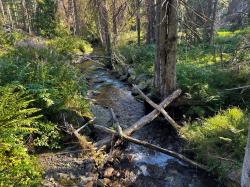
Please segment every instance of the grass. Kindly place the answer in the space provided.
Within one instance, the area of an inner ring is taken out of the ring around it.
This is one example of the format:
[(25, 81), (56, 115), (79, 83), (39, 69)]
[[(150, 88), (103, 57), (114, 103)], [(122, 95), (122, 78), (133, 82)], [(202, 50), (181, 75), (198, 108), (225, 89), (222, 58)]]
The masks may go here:
[(232, 171), (236, 171), (240, 169), (242, 165), (245, 149), (247, 139), (248, 121), (249, 119), (247, 113), (238, 108), (234, 107), (228, 109), (224, 111), (220, 111), (217, 115), (207, 118), (200, 122), (194, 122), (191, 124), (186, 124), (184, 128), (181, 129), (181, 133), (182, 137), (186, 139), (188, 143), (186, 146), (187, 149), (195, 150), (195, 159), (199, 161), (208, 165), (211, 170), (216, 170), (220, 175), (222, 180), (229, 173)]

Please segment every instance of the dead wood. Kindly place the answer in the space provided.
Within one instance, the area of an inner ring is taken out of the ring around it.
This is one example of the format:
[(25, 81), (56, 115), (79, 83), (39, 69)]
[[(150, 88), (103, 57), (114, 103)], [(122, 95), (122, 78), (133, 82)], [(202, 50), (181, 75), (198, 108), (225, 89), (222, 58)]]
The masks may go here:
[[(143, 117), (133, 124), (123, 132), (124, 134), (129, 136), (130, 135), (136, 131), (137, 131), (143, 127), (147, 124), (154, 120), (160, 113), (157, 109), (154, 110), (145, 116)], [(182, 90), (178, 89), (160, 103), (159, 106), (160, 107), (164, 108), (174, 101), (176, 98), (180, 96)], [(102, 140), (101, 140), (96, 143), (95, 144), (96, 147), (107, 146), (109, 145), (112, 140), (112, 137), (107, 137)]]
[(116, 136), (122, 139), (133, 143), (136, 144), (152, 149), (160, 152), (171, 156), (180, 160), (186, 163), (195, 168), (198, 168), (203, 170), (208, 171), (208, 169), (207, 167), (192, 160), (188, 158), (183, 155), (173, 151), (163, 148), (153, 144), (147, 143), (149, 142), (139, 140), (126, 135), (125, 133), (119, 133), (113, 130), (103, 126), (98, 125), (94, 125), (94, 127), (105, 132)]
[(148, 97), (135, 85), (133, 85), (133, 86), (144, 99), (153, 107), (157, 110), (162, 113), (165, 118), (172, 126), (172, 127), (178, 131), (181, 127), (174, 121), (164, 109), (164, 108), (160, 106), (155, 103)]

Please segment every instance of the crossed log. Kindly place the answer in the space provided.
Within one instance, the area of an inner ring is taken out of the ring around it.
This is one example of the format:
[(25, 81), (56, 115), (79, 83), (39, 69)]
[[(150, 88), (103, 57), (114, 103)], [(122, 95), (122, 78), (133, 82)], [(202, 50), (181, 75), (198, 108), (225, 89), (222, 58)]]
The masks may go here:
[[(177, 90), (165, 99), (158, 105), (156, 104), (145, 95), (138, 87), (134, 85), (134, 87), (139, 93), (149, 104), (155, 108), (152, 112), (145, 116), (140, 119), (128, 128), (123, 131), (115, 115), (113, 110), (111, 108), (111, 113), (113, 118), (115, 127), (116, 127), (116, 131), (103, 126), (98, 125), (94, 125), (94, 128), (98, 129), (125, 140), (131, 142), (135, 144), (141, 145), (148, 148), (152, 149), (179, 159), (195, 168), (198, 168), (203, 170), (208, 171), (207, 167), (192, 160), (179, 153), (166, 149), (163, 148), (153, 144), (147, 143), (149, 142), (139, 140), (130, 136), (131, 134), (140, 129), (153, 120), (161, 113), (164, 115), (165, 119), (169, 122), (171, 126), (178, 130), (180, 129), (180, 127), (168, 114), (164, 109), (164, 107), (168, 106), (173, 100), (180, 96), (181, 92), (181, 90)], [(94, 144), (98, 147), (107, 146), (111, 143), (112, 139), (112, 137), (108, 137)]]
[[(154, 110), (145, 116), (140, 119), (128, 128), (124, 130), (124, 134), (128, 136), (137, 131), (152, 121), (160, 114), (159, 110), (156, 109)], [(159, 107), (164, 108), (174, 101), (175, 99), (181, 95), (181, 91), (182, 90), (178, 89), (165, 99), (159, 104)], [(107, 137), (102, 140), (98, 141), (95, 145), (97, 147), (107, 146), (111, 144), (112, 138), (113, 137)]]

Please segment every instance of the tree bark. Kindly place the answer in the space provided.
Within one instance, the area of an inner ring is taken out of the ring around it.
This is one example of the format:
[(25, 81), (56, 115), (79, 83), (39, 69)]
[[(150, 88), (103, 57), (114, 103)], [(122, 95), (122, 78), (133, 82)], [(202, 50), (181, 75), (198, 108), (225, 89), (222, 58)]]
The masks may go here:
[(80, 35), (80, 19), (79, 14), (78, 10), (79, 11), (78, 9), (77, 0), (73, 0), (74, 17), (74, 34), (76, 35)]
[(114, 39), (113, 43), (114, 43), (116, 42), (116, 38), (118, 33), (117, 26), (117, 15), (116, 10), (117, 12), (116, 7), (117, 9), (116, 5), (116, 1), (118, 0), (112, 0), (112, 23), (113, 37), (113, 41)]
[(156, 48), (156, 52), (155, 50), (156, 55), (154, 63), (154, 86), (157, 90), (159, 94), (160, 92), (159, 90), (160, 86), (160, 44), (160, 34), (161, 16), (161, 6), (162, 0), (156, 0), (156, 26), (155, 36)]
[(247, 144), (245, 154), (243, 165), (242, 173), (241, 182), (241, 187), (249, 187), (250, 185), (250, 126), (249, 124), (249, 128), (248, 137)]
[(166, 97), (176, 89), (176, 65), (177, 59), (176, 55), (177, 45), (177, 26), (178, 22), (177, 17), (177, 0), (165, 0), (161, 8), (160, 31), (160, 36), (158, 46), (158, 50), (160, 50), (156, 52), (160, 54), (156, 55), (158, 58), (156, 61), (157, 65), (160, 70), (160, 76), (158, 71), (156, 71), (155, 77), (159, 82), (157, 83), (158, 87), (156, 87), (157, 90), (160, 94), (161, 98), (165, 98)]
[(154, 0), (146, 0), (145, 3), (146, 3), (147, 15), (147, 32), (146, 43), (148, 44), (152, 44), (155, 40), (155, 31), (154, 27), (155, 21), (155, 15)]
[(136, 16), (136, 21), (137, 37), (137, 44), (139, 48), (141, 45), (141, 20), (140, 15), (141, 17), (140, 12), (140, 0), (135, 0), (136, 8), (137, 11)]

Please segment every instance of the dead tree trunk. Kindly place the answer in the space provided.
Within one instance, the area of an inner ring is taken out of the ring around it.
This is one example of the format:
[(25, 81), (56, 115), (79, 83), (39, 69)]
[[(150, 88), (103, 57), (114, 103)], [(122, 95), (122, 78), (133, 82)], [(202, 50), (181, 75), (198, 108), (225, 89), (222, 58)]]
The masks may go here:
[(139, 92), (139, 93), (147, 102), (148, 103), (157, 110), (161, 113), (162, 113), (166, 120), (170, 123), (173, 128), (177, 131), (181, 128), (169, 115), (164, 109), (164, 108), (161, 107), (155, 103), (148, 97), (135, 85), (132, 86)]
[(243, 166), (242, 172), (241, 183), (241, 187), (249, 187), (250, 185), (250, 126), (249, 124), (249, 128), (248, 137), (247, 144), (245, 154)]
[(178, 22), (177, 17), (177, 0), (166, 0), (161, 7), (160, 32), (160, 36), (158, 46), (159, 44), (157, 53), (159, 53), (157, 56), (159, 59), (156, 60), (157, 66), (160, 66), (160, 74), (159, 76), (159, 71), (156, 71), (155, 77), (157, 78), (159, 82), (157, 83), (158, 87), (156, 87), (157, 90), (160, 94), (161, 98), (165, 98), (166, 97), (176, 89), (176, 63), (177, 59), (176, 55), (177, 45), (177, 26)]

